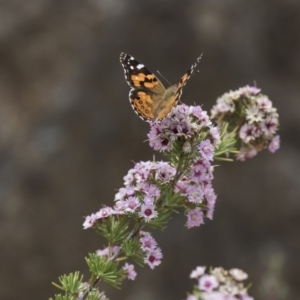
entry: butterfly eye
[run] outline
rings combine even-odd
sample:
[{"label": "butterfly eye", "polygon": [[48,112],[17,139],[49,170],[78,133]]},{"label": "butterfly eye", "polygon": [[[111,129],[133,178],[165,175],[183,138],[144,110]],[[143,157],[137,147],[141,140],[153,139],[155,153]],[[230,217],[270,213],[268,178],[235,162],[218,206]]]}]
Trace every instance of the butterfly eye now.
[{"label": "butterfly eye", "polygon": [[140,101],[139,100],[139,104],[142,104],[144,102]]}]

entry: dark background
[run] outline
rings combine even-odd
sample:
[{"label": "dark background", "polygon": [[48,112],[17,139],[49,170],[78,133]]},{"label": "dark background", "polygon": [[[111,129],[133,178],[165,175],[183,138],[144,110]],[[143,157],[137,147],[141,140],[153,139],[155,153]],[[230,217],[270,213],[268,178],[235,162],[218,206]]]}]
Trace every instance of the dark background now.
[{"label": "dark background", "polygon": [[72,0],[24,0],[0,1],[0,271],[0,299],[47,299],[59,291],[50,284],[60,275],[79,270],[88,275],[83,256],[105,246],[93,230],[82,231],[83,216],[96,212],[104,203],[112,206],[115,192],[123,183],[123,177],[133,165],[131,161],[152,160],[153,152],[145,142],[148,126],[133,113],[128,101],[128,89],[118,55],[123,51],[130,53],[154,71],[158,70],[174,84],[201,53],[205,53],[200,64],[200,73],[189,81],[183,92],[182,102],[202,104],[204,109],[209,110],[218,96],[229,90],[255,83],[270,97],[280,114],[282,147],[274,156],[266,150],[247,162],[221,163],[215,172],[214,186],[218,195],[214,220],[199,228],[188,230],[184,227],[185,217],[176,216],[166,231],[154,233],[164,253],[162,265],[154,270],[138,268],[137,282],[125,281],[120,292],[103,286],[111,299],[183,299],[194,283],[187,277],[196,265],[239,267],[248,272],[253,286],[250,293],[258,299],[271,300],[300,298],[300,141],[300,0],[272,1],[253,0],[206,1]]}]

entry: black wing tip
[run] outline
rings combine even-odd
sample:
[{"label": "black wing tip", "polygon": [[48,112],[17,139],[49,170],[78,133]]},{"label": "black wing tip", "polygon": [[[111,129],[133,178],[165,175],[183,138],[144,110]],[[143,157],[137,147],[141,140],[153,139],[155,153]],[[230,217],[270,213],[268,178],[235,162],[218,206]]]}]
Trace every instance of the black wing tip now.
[{"label": "black wing tip", "polygon": [[122,52],[121,52],[119,57],[121,62],[123,61],[126,55],[126,53]]},{"label": "black wing tip", "polygon": [[203,53],[201,53],[198,57],[196,61],[198,62],[196,63],[199,63],[203,56]]}]

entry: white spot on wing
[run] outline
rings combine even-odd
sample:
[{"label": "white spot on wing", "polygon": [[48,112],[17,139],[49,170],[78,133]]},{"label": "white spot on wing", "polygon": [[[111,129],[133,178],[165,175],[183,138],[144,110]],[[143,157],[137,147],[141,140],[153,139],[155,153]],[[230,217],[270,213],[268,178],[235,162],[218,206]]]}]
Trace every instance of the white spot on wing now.
[{"label": "white spot on wing", "polygon": [[140,69],[144,68],[144,65],[143,64],[139,64],[135,67],[138,69]]}]

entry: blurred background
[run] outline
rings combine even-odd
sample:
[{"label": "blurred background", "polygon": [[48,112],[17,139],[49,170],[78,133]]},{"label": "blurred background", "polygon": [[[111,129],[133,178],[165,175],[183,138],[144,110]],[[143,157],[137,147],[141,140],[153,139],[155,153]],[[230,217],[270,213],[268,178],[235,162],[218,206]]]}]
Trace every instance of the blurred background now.
[{"label": "blurred background", "polygon": [[175,216],[167,230],[153,233],[164,253],[163,264],[154,270],[137,268],[138,276],[135,282],[124,281],[121,292],[102,285],[111,299],[183,299],[194,284],[188,277],[192,269],[198,265],[237,267],[248,272],[253,286],[249,292],[258,300],[300,299],[300,30],[300,4],[298,0],[251,1],[229,0],[198,1],[78,0],[2,0],[0,5],[0,299],[47,299],[59,291],[50,284],[58,281],[58,276],[79,270],[88,275],[84,259],[87,253],[104,247],[104,242],[91,230],[82,230],[83,217],[97,211],[103,204],[112,205],[115,191],[122,186],[124,176],[133,165],[132,161],[152,160],[153,152],[145,141],[149,126],[134,114],[128,100],[128,88],[119,60],[119,54],[123,51],[133,55],[153,71],[159,70],[172,83],[176,82],[202,52],[200,73],[189,81],[183,92],[182,102],[189,104],[203,104],[203,109],[210,110],[217,97],[227,91],[255,82],[272,101],[280,114],[282,147],[273,155],[266,150],[247,162],[222,163],[215,171],[214,186],[218,196],[214,220],[199,228],[188,230],[184,227],[185,217]]}]

